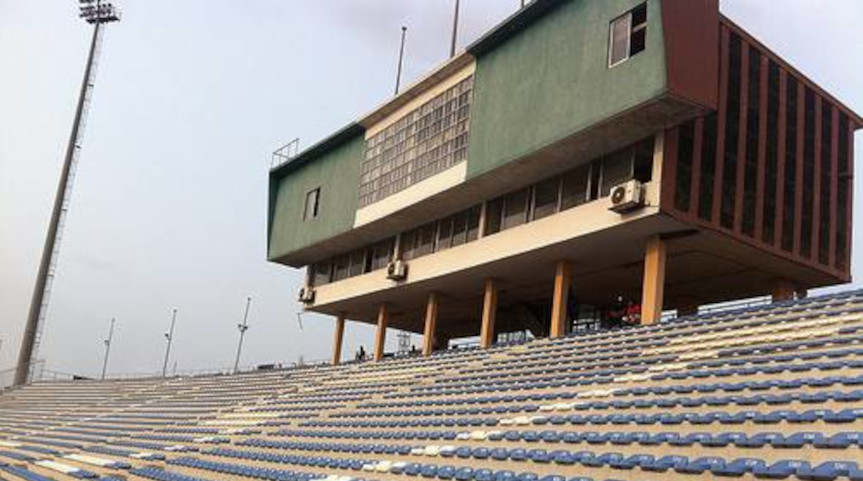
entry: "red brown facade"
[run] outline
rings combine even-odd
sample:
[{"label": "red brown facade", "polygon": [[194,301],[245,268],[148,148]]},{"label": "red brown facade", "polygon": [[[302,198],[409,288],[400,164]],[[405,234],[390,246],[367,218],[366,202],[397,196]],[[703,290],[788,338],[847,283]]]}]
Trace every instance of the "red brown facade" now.
[{"label": "red brown facade", "polygon": [[667,130],[662,209],[680,220],[725,234],[735,239],[819,271],[842,283],[850,280],[853,158],[853,133],[861,127],[859,117],[729,20],[722,17],[719,30],[719,77],[717,110]]}]

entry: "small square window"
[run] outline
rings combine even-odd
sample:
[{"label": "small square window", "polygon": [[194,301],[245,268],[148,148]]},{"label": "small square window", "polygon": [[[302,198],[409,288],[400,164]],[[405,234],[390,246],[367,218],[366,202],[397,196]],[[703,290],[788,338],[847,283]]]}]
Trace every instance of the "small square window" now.
[{"label": "small square window", "polygon": [[613,67],[623,62],[644,50],[646,46],[647,12],[646,3],[642,3],[634,9],[615,19],[610,23],[609,36],[608,59],[609,67]]},{"label": "small square window", "polygon": [[320,188],[316,188],[306,193],[303,220],[309,220],[317,217],[319,213]]}]

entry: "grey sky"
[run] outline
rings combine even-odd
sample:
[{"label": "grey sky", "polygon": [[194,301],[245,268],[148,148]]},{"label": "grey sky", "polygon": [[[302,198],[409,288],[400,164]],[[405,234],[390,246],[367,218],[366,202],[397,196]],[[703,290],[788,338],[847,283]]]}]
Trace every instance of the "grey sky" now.
[{"label": "grey sky", "polygon": [[[160,368],[171,307],[179,308],[174,356],[180,370],[223,367],[232,363],[245,296],[254,296],[243,363],[328,358],[333,323],[327,318],[304,316],[300,331],[295,300],[302,273],[265,262],[266,177],[270,150],[297,135],[305,147],[379,105],[392,91],[400,25],[409,25],[404,81],[410,82],[445,59],[449,47],[451,0],[117,0],[126,17],[108,29],[40,357],[55,371],[97,373],[110,317],[118,317],[110,372],[153,372]],[[90,29],[76,18],[75,2],[51,0],[0,0],[0,338],[0,371],[14,364],[80,81]],[[863,2],[852,0],[794,0],[776,1],[724,0],[724,12],[856,111],[863,112],[863,32],[855,23],[863,14]],[[520,0],[463,0],[461,46],[514,11]],[[372,329],[348,325],[345,350],[372,345]],[[856,183],[855,208],[861,213],[860,181]],[[859,256],[854,255],[854,274],[860,274]],[[862,138],[858,135],[856,154],[860,159]]]}]

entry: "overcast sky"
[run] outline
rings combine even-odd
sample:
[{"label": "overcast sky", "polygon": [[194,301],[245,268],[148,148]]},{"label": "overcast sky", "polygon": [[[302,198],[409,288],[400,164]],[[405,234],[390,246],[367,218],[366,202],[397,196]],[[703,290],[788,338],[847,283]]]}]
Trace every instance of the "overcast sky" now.
[{"label": "overcast sky", "polygon": [[[117,318],[110,373],[153,372],[161,368],[171,308],[179,309],[173,358],[180,371],[231,366],[246,296],[254,297],[242,364],[328,358],[334,322],[324,317],[304,315],[301,329],[295,299],[302,272],[265,262],[267,173],[272,149],[297,136],[305,147],[382,103],[392,91],[401,24],[409,27],[404,81],[409,82],[445,60],[449,47],[451,0],[118,0],[124,12],[123,21],[108,28],[40,355],[54,371],[96,374],[99,370],[110,318]],[[0,372],[14,365],[83,70],[91,29],[77,18],[74,0],[0,0],[0,351]],[[860,0],[792,0],[777,1],[723,0],[722,11],[856,111],[863,112],[863,31],[857,24],[863,13]],[[463,0],[461,47],[516,10],[519,0]],[[345,352],[372,345],[372,329],[348,324]],[[857,181],[854,207],[860,212],[862,195]],[[863,140],[858,133],[856,155],[861,159]],[[860,256],[854,255],[854,274],[860,274]],[[859,222],[855,231],[855,254],[859,252]]]}]

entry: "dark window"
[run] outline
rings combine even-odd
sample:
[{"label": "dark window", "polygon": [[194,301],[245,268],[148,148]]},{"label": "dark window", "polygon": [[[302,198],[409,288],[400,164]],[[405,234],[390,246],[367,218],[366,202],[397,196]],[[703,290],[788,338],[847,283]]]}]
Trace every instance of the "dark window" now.
[{"label": "dark window", "polygon": [[311,281],[314,286],[318,286],[326,284],[331,281],[331,274],[332,266],[330,262],[322,262],[313,264],[313,273]]},{"label": "dark window", "polygon": [[830,242],[831,225],[830,220],[831,209],[832,179],[833,174],[832,169],[832,106],[826,102],[822,102],[821,136],[820,203],[820,214],[818,258],[819,262],[825,265],[829,264]]},{"label": "dark window", "polygon": [[602,159],[596,159],[590,165],[590,178],[588,186],[588,201],[599,199],[599,191],[601,175],[602,163]]},{"label": "dark window", "polygon": [[453,217],[449,217],[440,221],[438,227],[437,240],[435,250],[436,252],[444,250],[452,246],[452,235]]},{"label": "dark window", "polygon": [[651,136],[639,142],[634,145],[633,178],[644,183],[652,181],[653,163],[654,137]]},{"label": "dark window", "polygon": [[779,66],[772,60],[768,61],[768,83],[766,147],[765,172],[765,189],[763,205],[762,240],[769,244],[773,244],[775,237],[775,224],[777,192],[778,140],[779,110]]},{"label": "dark window", "polygon": [[633,56],[643,51],[646,47],[647,15],[647,7],[646,3],[642,3],[634,9],[632,11],[630,42],[630,46],[629,57]]},{"label": "dark window", "polygon": [[466,236],[467,232],[467,210],[456,214],[452,218],[452,246],[454,247],[465,243],[467,240]]},{"label": "dark window", "polygon": [[502,222],[504,199],[501,197],[488,202],[486,208],[485,230],[483,234],[490,235],[499,232],[502,226]]},{"label": "dark window", "polygon": [[835,266],[841,270],[847,269],[847,232],[848,226],[847,219],[849,198],[851,186],[851,156],[848,148],[849,140],[848,115],[840,111],[838,125],[838,138],[837,155],[838,159],[837,184],[836,250]]},{"label": "dark window", "polygon": [[688,211],[690,207],[690,202],[692,179],[692,169],[694,142],[694,135],[695,125],[694,121],[690,121],[680,127],[678,135],[678,151],[675,176],[674,204],[676,209],[683,211]]},{"label": "dark window", "polygon": [[402,259],[407,260],[415,258],[416,256],[418,237],[418,228],[413,230],[402,233],[400,239],[400,254]]},{"label": "dark window", "polygon": [[787,79],[786,98],[786,142],[784,180],[784,199],[782,233],[782,239],[781,243],[782,249],[791,252],[793,248],[794,229],[797,221],[796,204],[797,177],[796,173],[797,153],[798,112],[797,91],[797,82],[795,78],[789,75]]},{"label": "dark window", "polygon": [[744,169],[744,200],[742,224],[742,232],[750,237],[754,236],[756,203],[757,199],[758,159],[758,154],[760,135],[760,89],[761,67],[761,54],[756,50],[750,48],[748,60],[749,65],[748,78],[746,137],[746,151]]},{"label": "dark window", "polygon": [[612,188],[633,178],[633,148],[629,147],[608,155],[602,161],[602,170],[600,196],[604,197],[609,195]]},{"label": "dark window", "polygon": [[308,192],[305,197],[304,211],[303,216],[303,220],[309,220],[317,217],[319,212],[320,188],[316,188]]},{"label": "dark window", "polygon": [[350,276],[350,255],[343,255],[336,258],[334,262],[333,277],[333,281],[337,281],[341,280],[346,279]]},{"label": "dark window", "polygon": [[724,228],[733,229],[735,217],[737,168],[738,160],[737,154],[739,137],[741,74],[741,38],[736,34],[732,33],[730,38],[729,57],[728,90],[727,94],[726,115],[724,129],[725,136],[724,149],[720,217],[720,223]]},{"label": "dark window", "polygon": [[357,276],[362,274],[366,272],[367,267],[366,256],[366,249],[359,249],[350,254],[350,276]]},{"label": "dark window", "polygon": [[505,197],[505,201],[503,223],[503,230],[523,224],[527,221],[527,213],[529,194],[529,189],[523,189],[509,194]]},{"label": "dark window", "polygon": [[467,241],[470,242],[478,239],[479,234],[479,230],[481,211],[481,206],[475,206],[467,211]]},{"label": "dark window", "polygon": [[393,249],[393,239],[391,238],[380,242],[371,247],[370,252],[370,262],[369,271],[373,271],[385,268],[391,260]]},{"label": "dark window", "polygon": [[416,230],[415,251],[415,257],[429,254],[433,252],[436,233],[436,222],[432,222],[421,227]]},{"label": "dark window", "polygon": [[806,87],[804,95],[804,148],[802,189],[803,187],[803,199],[801,217],[800,254],[805,257],[811,257],[813,218],[814,186],[815,152],[815,95],[811,88]]},{"label": "dark window", "polygon": [[712,217],[714,196],[714,186],[716,166],[717,130],[717,125],[718,121],[716,112],[706,116],[704,121],[701,157],[700,185],[698,195],[698,217],[707,221],[711,221]]},{"label": "dark window", "polygon": [[615,19],[610,23],[609,34],[609,45],[608,62],[610,67],[620,64],[629,58],[643,51],[646,47],[647,13],[646,3],[642,3],[625,14]]},{"label": "dark window", "polygon": [[585,203],[588,199],[588,185],[590,173],[590,165],[588,164],[576,168],[564,174],[563,178],[561,206],[562,210],[574,207]]},{"label": "dark window", "polygon": [[551,215],[557,212],[559,193],[560,195],[560,178],[553,178],[540,183],[535,186],[533,190],[534,194],[532,219],[535,220]]}]

